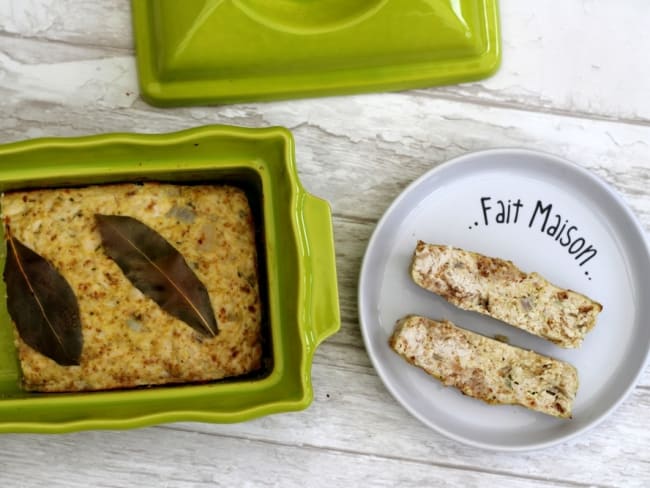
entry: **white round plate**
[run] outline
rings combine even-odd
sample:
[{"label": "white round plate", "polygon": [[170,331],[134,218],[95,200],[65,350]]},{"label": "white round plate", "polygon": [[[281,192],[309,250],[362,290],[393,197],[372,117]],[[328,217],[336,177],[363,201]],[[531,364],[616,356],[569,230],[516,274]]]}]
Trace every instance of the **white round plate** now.
[{"label": "white round plate", "polygon": [[[650,254],[640,224],[618,195],[598,178],[577,165],[550,155],[525,150],[505,149],[468,154],[435,168],[413,183],[396,199],[379,222],[365,252],[359,283],[359,316],[365,344],[374,365],[387,388],[405,408],[424,423],[451,438],[479,447],[512,451],[545,447],[572,438],[605,419],[631,391],[643,370],[650,348],[650,300],[646,297],[650,286]],[[437,319],[448,319],[460,326],[488,336],[505,335],[511,344],[567,361],[577,367],[580,383],[571,420],[562,420],[517,406],[489,405],[443,385],[393,352],[387,342],[397,320],[410,313]],[[450,245],[510,260],[526,272],[536,271],[558,286],[575,290],[600,302],[604,307],[595,326],[578,349],[564,349],[491,318],[457,308],[413,283],[407,271],[417,241]]]}]

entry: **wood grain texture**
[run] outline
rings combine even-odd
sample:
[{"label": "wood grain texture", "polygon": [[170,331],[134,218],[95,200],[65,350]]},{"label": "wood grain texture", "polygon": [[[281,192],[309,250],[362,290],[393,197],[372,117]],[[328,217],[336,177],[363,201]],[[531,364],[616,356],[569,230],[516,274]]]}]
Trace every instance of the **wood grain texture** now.
[{"label": "wood grain texture", "polygon": [[[430,461],[417,461],[396,455],[388,458],[362,454],[356,451],[323,449],[305,444],[292,446],[272,441],[257,441],[223,435],[217,436],[189,431],[155,428],[122,433],[110,432],[91,432],[72,434],[61,438],[55,447],[44,437],[28,435],[11,439],[4,446],[11,447],[8,462],[22,465],[22,471],[11,468],[0,475],[7,486],[27,486],[25,474],[48,465],[48,486],[74,487],[157,486],[167,487],[238,486],[316,487],[349,486],[352,473],[357,483],[381,487],[394,487],[399,472],[399,487],[467,487],[498,486],[507,488],[554,487],[571,487],[577,485],[550,478],[515,478],[503,473],[459,468],[452,465],[440,466]],[[27,460],[16,454],[30,447],[38,452]],[[67,459],[76,459],[74,472],[66,468]]]},{"label": "wood grain texture", "polygon": [[[650,3],[644,0],[626,0],[624,8],[607,0],[572,0],[557,8],[538,6],[534,0],[508,0],[500,2],[503,49],[503,62],[498,76],[479,82],[425,90],[439,97],[505,106],[526,110],[533,109],[545,112],[630,121],[636,123],[650,123],[650,99],[642,80],[650,78],[650,64],[643,62],[643,48],[650,43]],[[57,47],[81,46],[87,49],[103,48],[106,53],[132,53],[132,34],[130,14],[130,0],[91,1],[77,0],[1,0],[0,5],[0,35],[24,37],[48,41],[48,51]],[[49,62],[48,53],[42,52],[43,59]]]},{"label": "wood grain texture", "polygon": [[0,453],[0,485],[34,487],[55,481],[59,486],[358,486],[489,486],[644,487],[650,484],[650,366],[634,392],[608,420],[574,441],[538,452],[512,454],[494,453],[463,446],[428,429],[411,416],[390,396],[375,372],[363,346],[357,315],[357,281],[363,253],[376,223],[393,199],[412,181],[440,163],[470,151],[496,147],[526,147],[561,155],[591,170],[620,191],[647,231],[650,227],[650,65],[641,59],[650,49],[650,1],[572,0],[553,6],[544,2],[501,0],[505,61],[495,77],[476,83],[398,93],[165,110],[148,106],[138,96],[128,0],[0,0],[0,143],[42,136],[68,136],[119,131],[166,132],[215,122],[253,127],[283,125],[294,132],[300,178],[308,190],[330,201],[333,209],[342,323],[341,331],[318,348],[313,365],[314,404],[304,412],[276,415],[237,425],[181,423],[124,432],[88,432],[59,436],[3,435]]},{"label": "wood grain texture", "polygon": [[[573,0],[552,8],[537,8],[535,0],[500,1],[503,39],[503,62],[499,75],[481,82],[442,90],[450,96],[525,109],[533,109],[545,112],[628,121],[647,124],[650,118],[650,101],[640,80],[650,78],[650,64],[641,61],[643,55],[637,49],[650,43],[650,34],[646,27],[650,22],[650,4],[644,0],[629,0],[623,9],[618,3],[601,0]],[[514,17],[518,22],[510,22]]]},{"label": "wood grain texture", "polygon": [[3,0],[0,4],[0,33],[24,37],[34,38],[68,44],[75,44],[87,46],[102,46],[132,50],[132,35],[130,11],[130,0],[91,1],[77,0]]}]

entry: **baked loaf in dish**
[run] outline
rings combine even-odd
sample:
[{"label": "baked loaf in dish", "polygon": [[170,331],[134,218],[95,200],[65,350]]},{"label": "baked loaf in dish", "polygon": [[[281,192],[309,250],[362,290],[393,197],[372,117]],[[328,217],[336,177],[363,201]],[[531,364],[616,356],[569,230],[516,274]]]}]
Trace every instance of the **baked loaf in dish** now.
[{"label": "baked loaf in dish", "polygon": [[514,404],[560,418],[571,418],[572,406],[578,387],[578,377],[576,369],[570,364],[494,340],[458,327],[447,321],[441,322],[418,316],[407,316],[399,321],[389,341],[390,346],[408,362],[422,369],[448,386],[456,387],[464,394],[491,404]]},{"label": "baked loaf in dish", "polygon": [[526,274],[515,266],[512,262],[448,246],[429,244],[419,241],[414,252],[410,270],[411,276],[416,284],[442,297],[459,308],[481,313],[502,321],[550,341],[564,348],[575,348],[580,346],[587,332],[593,328],[603,305],[581,294],[555,286],[536,273]]},{"label": "baked loaf in dish", "polygon": [[[260,368],[262,358],[261,313],[253,216],[245,192],[230,186],[145,183],[102,185],[88,187],[9,192],[2,196],[2,217],[14,237],[51,263],[70,285],[78,302],[84,347],[78,365],[62,366],[28,346],[16,332],[15,336],[24,388],[31,391],[58,392],[128,388],[143,385],[207,381],[245,374]],[[132,284],[115,262],[104,252],[95,214],[129,216],[145,224],[159,234],[180,253],[207,290],[219,331],[215,336],[202,335],[186,323],[168,313]]]}]

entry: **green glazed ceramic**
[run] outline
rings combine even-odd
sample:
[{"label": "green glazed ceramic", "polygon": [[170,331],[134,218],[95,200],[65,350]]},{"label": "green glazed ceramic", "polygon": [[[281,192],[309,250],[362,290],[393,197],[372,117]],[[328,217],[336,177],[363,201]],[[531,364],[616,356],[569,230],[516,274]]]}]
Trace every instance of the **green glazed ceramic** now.
[{"label": "green glazed ceramic", "polygon": [[236,102],[404,89],[473,80],[488,76],[496,70],[500,61],[500,41],[496,0],[186,0],[132,0],[132,6],[138,67],[142,96],[151,103],[163,106]]},{"label": "green glazed ceramic", "polygon": [[[294,162],[294,145],[292,135],[284,128],[250,129],[221,126],[208,126],[175,133],[156,135],[114,134],[75,138],[39,139],[0,146],[0,191],[19,189],[149,180],[184,183],[199,182],[231,183],[241,186],[249,195],[260,234],[258,245],[268,347],[265,353],[265,370],[257,376],[193,385],[166,386],[118,391],[62,394],[39,394],[20,391],[20,374],[5,302],[0,303],[0,432],[25,432],[58,433],[78,430],[128,428],[173,421],[235,422],[263,415],[306,408],[312,400],[311,373],[312,356],[318,344],[338,330],[340,326],[331,216],[328,203],[305,192],[297,177]],[[4,267],[5,249],[2,245],[1,266]],[[2,282],[0,295],[6,295]]]}]

